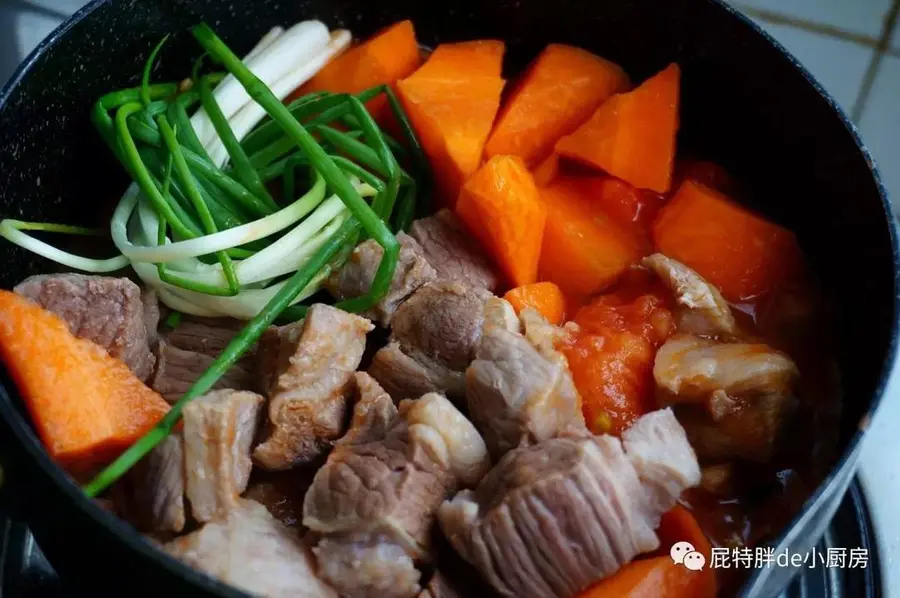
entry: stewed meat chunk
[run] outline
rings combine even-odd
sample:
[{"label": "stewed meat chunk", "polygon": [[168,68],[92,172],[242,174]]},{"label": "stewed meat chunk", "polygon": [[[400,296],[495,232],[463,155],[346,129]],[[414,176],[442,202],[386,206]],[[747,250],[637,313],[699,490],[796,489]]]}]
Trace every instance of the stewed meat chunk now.
[{"label": "stewed meat chunk", "polygon": [[304,525],[322,537],[315,549],[323,576],[344,596],[367,596],[386,591],[391,596],[410,598],[419,592],[419,571],[412,565],[430,560],[431,530],[436,510],[444,499],[462,485],[474,483],[487,468],[487,451],[476,430],[446,398],[432,393],[416,401],[401,402],[399,416],[382,439],[359,443],[338,443],[316,477],[304,500]]},{"label": "stewed meat chunk", "polygon": [[676,313],[678,330],[687,333],[716,336],[722,335],[731,336],[737,334],[737,325],[728,304],[716,287],[709,283],[696,272],[683,264],[662,254],[656,253],[643,259],[642,264],[656,274],[669,288],[674,294],[679,307]]},{"label": "stewed meat chunk", "polygon": [[253,458],[255,463],[266,469],[281,470],[311,461],[323,454],[344,431],[349,399],[353,391],[353,376],[365,349],[366,335],[373,327],[366,319],[323,304],[315,304],[309,310],[303,321],[270,329],[261,340],[259,355],[262,381],[269,398],[267,431],[264,441],[254,449]]},{"label": "stewed meat chunk", "polygon": [[459,553],[475,566],[500,595],[517,598],[569,598],[597,580],[611,574],[642,553],[654,550],[660,545],[655,532],[662,514],[672,507],[683,490],[700,482],[700,468],[684,433],[670,409],[645,415],[649,422],[639,420],[624,443],[615,437],[553,438],[509,451],[474,490],[464,490],[440,507],[439,519],[442,530]]},{"label": "stewed meat chunk", "polygon": [[443,209],[432,216],[417,220],[412,224],[410,235],[417,241],[424,252],[424,256],[435,270],[438,278],[493,292],[499,286],[500,278],[481,246],[464,228],[462,224],[452,211]]},{"label": "stewed meat chunk", "polygon": [[658,351],[654,366],[654,377],[663,401],[678,405],[677,414],[698,454],[703,458],[717,460],[737,457],[757,461],[765,461],[772,457],[781,432],[797,406],[794,390],[799,374],[796,366],[790,358],[766,345],[742,343],[723,343],[690,335],[678,334],[669,339]]},{"label": "stewed meat chunk", "polygon": [[261,504],[241,498],[237,507],[221,518],[207,523],[199,530],[176,539],[164,545],[164,551],[209,575],[252,594],[269,598],[337,598],[339,594],[317,576],[315,563],[309,550],[294,531],[282,526]]},{"label": "stewed meat chunk", "polygon": [[[423,255],[423,250],[415,240],[404,233],[399,233],[397,238],[401,245],[398,263],[388,293],[379,301],[377,305],[362,315],[384,326],[390,325],[394,313],[400,305],[422,285],[437,278],[435,272]],[[373,239],[369,239],[358,245],[346,263],[326,281],[326,287],[337,299],[347,299],[363,295],[370,289],[383,254],[383,248]]]},{"label": "stewed meat chunk", "polygon": [[[150,351],[150,339],[155,336],[155,330],[148,331],[148,323],[153,325],[153,319],[145,317],[145,308],[140,287],[129,279],[77,274],[49,274],[29,277],[15,287],[15,291],[61,317],[76,336],[93,342],[106,349],[109,354],[128,365],[139,379],[146,380],[153,368],[154,357]],[[150,305],[151,316],[156,306]]]},{"label": "stewed meat chunk", "polygon": [[188,404],[183,410],[185,452],[186,492],[194,518],[201,522],[207,522],[236,507],[239,497],[246,489],[252,467],[250,456],[251,445],[257,428],[258,416],[264,401],[263,397],[252,392],[228,390],[218,390],[199,397]]},{"label": "stewed meat chunk", "polygon": [[485,302],[492,296],[487,291],[450,282],[441,281],[424,285],[397,309],[392,324],[391,343],[376,354],[368,372],[390,391],[395,400],[418,397],[427,392],[442,392],[453,400],[462,400],[465,392],[464,372],[474,357],[475,347],[481,335]]},{"label": "stewed meat chunk", "polygon": [[[564,435],[583,435],[587,433],[581,408],[581,401],[564,357],[547,345],[545,335],[549,333],[533,320],[526,319],[526,327],[540,349],[521,333],[508,329],[506,317],[489,319],[475,352],[476,358],[466,372],[468,408],[473,421],[484,436],[492,455],[496,458],[513,448]],[[507,312],[490,305],[488,309],[500,315]],[[532,313],[528,318],[541,317]]]}]

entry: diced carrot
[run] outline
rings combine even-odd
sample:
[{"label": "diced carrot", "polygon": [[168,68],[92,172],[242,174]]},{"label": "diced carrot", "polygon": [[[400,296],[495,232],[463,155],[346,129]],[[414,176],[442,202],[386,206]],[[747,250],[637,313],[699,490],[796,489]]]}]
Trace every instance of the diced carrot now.
[{"label": "diced carrot", "polygon": [[532,64],[503,107],[485,148],[486,155],[518,155],[530,166],[546,157],[560,138],[570,133],[587,120],[600,105],[612,95],[626,90],[629,86],[628,76],[619,66],[582,49],[562,44],[549,44]]},{"label": "diced carrot", "polygon": [[663,515],[657,533],[660,539],[660,550],[662,556],[668,556],[673,545],[679,542],[689,542],[697,553],[704,555],[706,565],[702,570],[695,572],[697,576],[703,575],[703,581],[698,583],[699,596],[715,596],[717,591],[716,571],[711,567],[712,551],[711,543],[695,518],[686,508],[677,504],[675,507]]},{"label": "diced carrot", "polygon": [[589,199],[584,196],[584,189],[576,180],[561,179],[551,185],[540,190],[542,200],[547,210],[547,221],[540,263],[541,279],[556,283],[568,297],[586,297],[605,288],[615,281],[627,267],[646,254],[647,247],[640,240],[599,211],[591,207]]},{"label": "diced carrot", "polygon": [[424,65],[410,76],[398,82],[397,87],[400,99],[433,167],[439,195],[445,205],[453,206],[465,181],[477,170],[481,162],[484,146],[499,107],[504,81],[501,77],[502,60],[505,47],[501,41],[484,40],[451,44],[442,44],[434,51]]},{"label": "diced carrot", "polygon": [[632,91],[614,96],[600,106],[590,119],[570,135],[562,138],[556,145],[556,151],[562,155],[601,169],[641,189],[648,189],[665,194],[670,187],[674,162],[679,100],[680,72],[678,65],[674,63]]},{"label": "diced carrot", "polygon": [[616,573],[600,581],[586,590],[578,594],[575,598],[715,598],[715,591],[711,592],[707,582],[708,574],[707,570],[708,562],[702,571],[693,571],[682,565],[676,564],[669,555],[658,557],[638,560],[626,565]]},{"label": "diced carrot", "polygon": [[709,563],[711,558],[711,543],[692,514],[684,506],[677,505],[662,516],[657,533],[660,539],[660,550],[667,554],[674,544],[683,541],[691,543],[697,551],[704,555]]},{"label": "diced carrot", "polygon": [[725,195],[695,181],[687,180],[681,186],[671,200],[660,212],[654,227],[653,237],[656,246],[662,253],[691,267],[720,290],[725,298],[731,301],[744,301],[770,292],[778,285],[790,279],[798,270],[801,260],[799,247],[792,232],[767,220],[738,204]]},{"label": "diced carrot", "polygon": [[532,171],[536,186],[543,187],[549,185],[557,176],[560,167],[558,154],[552,153],[545,159],[538,164]]},{"label": "diced carrot", "polygon": [[565,298],[558,286],[551,282],[540,282],[513,288],[503,296],[519,314],[525,307],[532,307],[542,314],[550,323],[558,325],[563,322],[565,315]]},{"label": "diced carrot", "polygon": [[[421,55],[412,22],[406,19],[381,30],[365,42],[350,49],[330,62],[306,84],[289,97],[287,101],[314,91],[328,91],[338,93],[358,93],[375,86],[385,84],[393,85],[399,80],[412,74],[422,63]],[[378,120],[384,119],[390,110],[385,96],[378,96],[366,105],[370,113]]]},{"label": "diced carrot", "polygon": [[51,457],[72,472],[83,471],[112,459],[138,439],[161,419],[169,409],[168,402],[137,379],[128,367],[91,342],[76,338],[59,317],[15,293],[0,290],[0,354],[32,417],[35,426]]},{"label": "diced carrot", "polygon": [[538,192],[531,175],[520,158],[510,156],[497,156],[492,158],[471,177],[462,189],[456,208],[459,216],[476,237],[480,240],[502,269],[513,286],[521,286],[536,282],[546,216],[545,208],[538,198]]},{"label": "diced carrot", "polygon": [[575,384],[582,397],[582,407],[587,425],[593,433],[619,435],[638,418],[656,408],[652,370],[657,348],[674,331],[674,321],[665,296],[653,293],[634,295],[642,286],[650,291],[650,284],[636,279],[634,283],[613,293],[601,296],[579,311],[575,319],[581,330],[559,346],[567,358]]}]

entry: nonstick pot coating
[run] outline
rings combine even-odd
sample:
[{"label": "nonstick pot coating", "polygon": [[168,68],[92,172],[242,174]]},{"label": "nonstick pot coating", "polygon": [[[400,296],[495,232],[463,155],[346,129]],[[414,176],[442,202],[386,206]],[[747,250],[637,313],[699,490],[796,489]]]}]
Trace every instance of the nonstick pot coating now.
[{"label": "nonstick pot coating", "polygon": [[[91,102],[107,91],[136,84],[148,51],[165,33],[178,32],[153,75],[156,80],[183,78],[200,51],[184,29],[203,18],[239,53],[244,53],[272,26],[314,17],[363,37],[394,21],[411,17],[423,45],[483,37],[507,41],[507,70],[512,75],[550,41],[579,45],[620,64],[638,81],[676,60],[683,68],[680,149],[721,162],[747,187],[759,210],[797,232],[811,266],[823,282],[835,311],[844,399],[840,440],[843,456],[786,539],[798,546],[813,543],[839,502],[856,461],[859,434],[883,391],[885,376],[893,361],[896,336],[896,251],[892,219],[872,164],[851,126],[799,65],[744,18],[712,0],[553,0],[435,1],[111,0],[93,3],[70,20],[36,51],[0,97],[0,216],[95,225],[106,220],[110,206],[125,188],[126,178],[90,126],[88,112]],[[92,593],[132,596],[227,591],[152,550],[140,537],[87,501],[49,461],[28,426],[12,384],[0,398],[0,461],[7,475],[0,495],[32,526],[39,543],[65,579]],[[0,286],[9,288],[24,276],[51,269],[42,259],[4,243],[0,245]],[[763,596],[787,582],[781,575],[757,580]]]}]

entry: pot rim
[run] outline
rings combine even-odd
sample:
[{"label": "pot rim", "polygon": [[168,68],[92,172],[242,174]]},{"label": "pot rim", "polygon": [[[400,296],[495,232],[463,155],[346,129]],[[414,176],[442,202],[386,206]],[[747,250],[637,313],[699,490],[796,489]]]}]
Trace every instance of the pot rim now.
[{"label": "pot rim", "polygon": [[[900,240],[898,236],[898,223],[874,159],[855,126],[834,99],[793,54],[751,19],[722,0],[705,0],[747,26],[779,51],[829,105],[849,132],[857,148],[866,161],[879,194],[891,242],[894,286],[893,313],[889,343],[871,402],[844,450],[825,477],[803,504],[803,508],[780,533],[775,544],[779,546],[791,537],[792,530],[818,510],[842,482],[848,468],[855,469],[862,440],[884,399],[885,391],[897,361],[900,338]],[[13,409],[9,391],[0,383],[0,414],[9,424],[18,442],[46,475],[95,522],[129,548],[136,551],[143,557],[185,578],[199,589],[225,596],[249,596],[230,585],[218,581],[190,567],[144,540],[138,532],[85,496],[79,487],[51,460],[25,418]],[[11,94],[27,75],[36,62],[76,25],[101,6],[115,0],[91,0],[48,35],[21,63],[0,91],[0,112],[4,108]],[[764,570],[758,570],[746,580],[741,592],[758,585]]]}]

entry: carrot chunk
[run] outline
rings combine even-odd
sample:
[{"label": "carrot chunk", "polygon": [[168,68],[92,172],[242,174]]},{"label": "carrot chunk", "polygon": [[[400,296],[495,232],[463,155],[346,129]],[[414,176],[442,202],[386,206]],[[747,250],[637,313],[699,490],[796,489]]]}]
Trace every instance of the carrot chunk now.
[{"label": "carrot chunk", "polygon": [[560,166],[558,154],[552,153],[545,159],[535,166],[532,171],[536,186],[543,187],[549,185],[558,175]]},{"label": "carrot chunk", "polygon": [[616,280],[626,268],[645,254],[647,249],[644,244],[627,230],[618,225],[600,211],[593,208],[582,184],[577,179],[561,179],[549,186],[541,189],[541,198],[547,210],[547,220],[540,262],[541,279],[556,283],[568,297],[585,297],[601,290]]},{"label": "carrot chunk", "polygon": [[556,151],[562,155],[601,169],[641,189],[648,189],[665,194],[670,187],[674,162],[679,100],[680,72],[678,65],[674,63],[632,91],[614,96],[602,104],[587,122],[557,143]]},{"label": "carrot chunk", "polygon": [[505,47],[501,41],[483,40],[478,41],[439,45],[421,68],[396,84],[400,99],[433,167],[438,192],[445,205],[453,206],[464,183],[479,167],[486,141],[499,107],[501,93],[505,82],[501,77],[502,60]]},{"label": "carrot chunk", "polygon": [[702,571],[693,571],[682,565],[675,563],[669,555],[638,560],[628,564],[614,574],[600,581],[588,589],[578,594],[576,598],[715,598],[715,592],[709,589],[708,580],[707,563]]},{"label": "carrot chunk", "polygon": [[520,156],[530,166],[548,155],[557,141],[586,121],[601,104],[612,95],[627,90],[630,81],[621,67],[580,48],[560,44],[549,44],[532,64],[503,107],[485,148],[486,156],[507,154]]},{"label": "carrot chunk", "polygon": [[507,292],[504,297],[518,313],[527,307],[532,307],[542,314],[550,323],[558,325],[563,322],[565,314],[565,298],[558,286],[551,282],[539,282],[514,288]]},{"label": "carrot chunk", "polygon": [[[399,80],[412,74],[422,63],[421,55],[412,22],[405,20],[384,28],[365,42],[349,50],[332,60],[309,81],[291,96],[288,101],[311,92],[320,91],[355,94],[375,86],[384,84],[393,85]],[[380,95],[367,104],[368,111],[378,120],[384,118],[389,110],[386,98]]]},{"label": "carrot chunk", "polygon": [[538,199],[538,191],[528,170],[520,158],[509,156],[497,156],[487,161],[463,187],[456,208],[461,219],[488,250],[514,287],[536,282],[547,210]]},{"label": "carrot chunk", "polygon": [[695,181],[687,180],[681,186],[670,201],[660,212],[653,230],[654,243],[661,252],[691,267],[719,289],[725,298],[731,301],[744,301],[770,292],[778,285],[788,280],[797,272],[800,261],[800,251],[793,233],[767,220],[736,203],[727,196]]},{"label": "carrot chunk", "polygon": [[15,293],[0,290],[0,357],[14,380],[31,415],[35,426],[51,457],[72,472],[83,471],[112,459],[138,439],[161,419],[169,409],[168,403],[139,380],[125,364],[108,355],[105,350],[89,341],[76,338],[59,317]]}]

